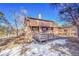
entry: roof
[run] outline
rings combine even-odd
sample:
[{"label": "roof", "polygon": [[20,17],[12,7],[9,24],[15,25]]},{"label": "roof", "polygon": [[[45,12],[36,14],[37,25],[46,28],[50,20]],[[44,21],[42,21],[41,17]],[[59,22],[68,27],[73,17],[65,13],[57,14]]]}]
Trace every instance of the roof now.
[{"label": "roof", "polygon": [[[36,20],[48,22],[48,24],[44,23],[47,25],[53,24],[51,23],[53,23],[55,27],[58,27],[58,24],[55,22],[50,20],[46,20],[37,18],[27,17],[28,21],[29,19],[32,20]],[[42,26],[44,26],[43,24]],[[34,24],[35,24],[35,23],[34,22]],[[51,24],[49,24],[49,23],[50,23]],[[33,24],[32,23],[32,25],[33,25]]]},{"label": "roof", "polygon": [[41,19],[37,18],[27,17],[30,19],[38,20],[43,21],[51,22],[56,23],[54,21],[48,20]]}]

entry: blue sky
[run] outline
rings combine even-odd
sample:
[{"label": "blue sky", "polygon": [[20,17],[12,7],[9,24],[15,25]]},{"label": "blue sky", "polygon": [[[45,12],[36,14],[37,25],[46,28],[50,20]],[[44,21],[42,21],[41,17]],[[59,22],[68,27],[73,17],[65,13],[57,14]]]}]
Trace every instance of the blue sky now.
[{"label": "blue sky", "polygon": [[0,4],[0,11],[4,13],[7,19],[12,23],[13,23],[12,10],[15,10],[17,12],[22,8],[26,9],[27,11],[27,16],[30,16],[36,18],[37,18],[39,13],[40,14],[42,15],[42,19],[55,21],[59,23],[64,23],[60,21],[59,20],[58,13],[58,9],[54,9],[56,8],[50,6],[50,4],[44,3],[43,4],[39,3],[34,3],[36,4],[32,3],[33,4],[29,3],[22,3],[24,4],[20,3],[5,3],[7,4],[4,3],[2,4]]}]

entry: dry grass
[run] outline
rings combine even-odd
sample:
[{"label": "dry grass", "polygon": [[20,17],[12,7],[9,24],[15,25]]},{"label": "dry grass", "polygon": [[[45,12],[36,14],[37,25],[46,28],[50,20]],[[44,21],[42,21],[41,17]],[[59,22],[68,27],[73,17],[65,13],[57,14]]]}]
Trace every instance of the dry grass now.
[{"label": "dry grass", "polygon": [[8,48],[9,49],[10,48],[12,48],[18,45],[16,44],[15,44],[12,42],[8,42],[6,45],[2,46],[0,46],[0,51],[4,50]]},{"label": "dry grass", "polygon": [[0,41],[0,51],[4,50],[8,48],[12,48],[18,45],[17,43],[16,45],[15,41],[18,39],[16,37],[12,37],[8,39],[3,40],[5,39],[1,40]]},{"label": "dry grass", "polygon": [[[28,35],[29,37],[28,36],[26,40],[25,35],[24,33],[16,37],[12,37],[8,39],[6,37],[5,41],[4,39],[0,40],[0,51],[5,50],[5,49],[14,47],[18,45],[18,44],[22,44],[31,43],[33,41],[29,40],[30,36],[31,35]],[[24,51],[25,51],[25,50],[24,49]]]}]

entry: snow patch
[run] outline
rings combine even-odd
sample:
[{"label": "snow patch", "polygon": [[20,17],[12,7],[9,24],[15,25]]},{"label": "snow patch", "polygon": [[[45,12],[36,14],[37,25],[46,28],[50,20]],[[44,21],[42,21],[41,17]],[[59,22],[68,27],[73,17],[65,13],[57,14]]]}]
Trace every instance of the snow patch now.
[{"label": "snow patch", "polygon": [[67,43],[66,39],[57,39],[59,40],[54,40],[53,43],[54,45],[59,44],[61,44],[62,45]]}]

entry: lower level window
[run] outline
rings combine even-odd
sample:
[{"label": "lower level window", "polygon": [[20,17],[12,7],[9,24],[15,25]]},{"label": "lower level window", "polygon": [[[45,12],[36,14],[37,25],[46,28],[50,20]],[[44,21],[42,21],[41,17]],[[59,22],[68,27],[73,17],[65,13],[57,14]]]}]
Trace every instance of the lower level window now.
[{"label": "lower level window", "polygon": [[32,27],[32,30],[35,31],[39,31],[39,27]]}]

